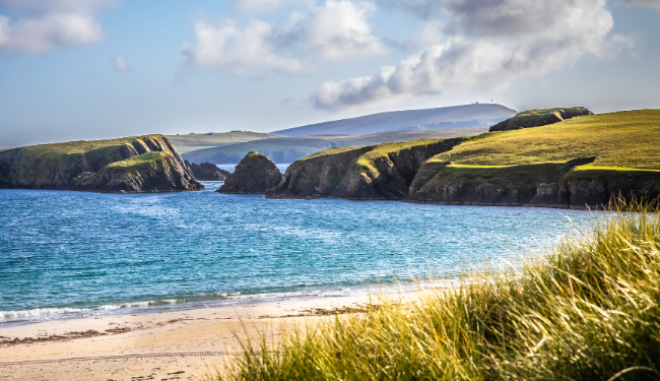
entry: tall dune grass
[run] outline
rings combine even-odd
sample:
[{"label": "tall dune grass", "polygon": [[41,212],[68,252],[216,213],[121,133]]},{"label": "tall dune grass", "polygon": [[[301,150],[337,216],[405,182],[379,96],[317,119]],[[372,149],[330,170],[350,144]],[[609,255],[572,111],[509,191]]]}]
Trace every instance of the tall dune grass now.
[{"label": "tall dune grass", "polygon": [[310,325],[304,330],[289,334],[275,344],[265,336],[259,343],[244,341],[244,355],[228,365],[225,373],[210,378],[221,380],[541,380],[660,380],[660,226],[657,207],[644,207],[635,203],[596,224],[589,233],[578,239],[566,242],[545,258],[535,260],[518,270],[496,274],[483,274],[460,283],[450,290],[432,290],[411,301],[386,301],[362,314],[338,316],[319,325]]}]

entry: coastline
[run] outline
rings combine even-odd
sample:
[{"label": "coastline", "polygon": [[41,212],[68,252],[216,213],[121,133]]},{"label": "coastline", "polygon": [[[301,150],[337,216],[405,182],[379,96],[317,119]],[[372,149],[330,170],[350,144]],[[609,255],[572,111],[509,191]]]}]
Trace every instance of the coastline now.
[{"label": "coastline", "polygon": [[[0,380],[129,380],[138,378],[159,380],[194,379],[203,375],[208,368],[220,367],[228,356],[235,356],[240,350],[240,344],[234,335],[254,337],[263,333],[276,340],[282,332],[331,318],[336,310],[340,313],[357,313],[373,300],[371,294],[276,301],[210,308],[123,315],[113,315],[80,319],[49,321],[19,326],[0,328],[0,335],[4,343],[0,347]],[[416,292],[404,292],[385,294],[404,298],[414,297]]]}]

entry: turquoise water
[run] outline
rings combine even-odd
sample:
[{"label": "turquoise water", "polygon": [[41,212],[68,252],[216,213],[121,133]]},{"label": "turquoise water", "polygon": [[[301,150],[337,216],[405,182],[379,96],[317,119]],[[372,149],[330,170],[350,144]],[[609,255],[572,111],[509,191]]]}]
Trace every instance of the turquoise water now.
[{"label": "turquoise water", "polygon": [[543,252],[576,227],[585,226],[593,216],[587,212],[533,208],[473,207],[407,204],[399,202],[358,202],[334,199],[306,200],[270,200],[260,196],[219,194],[211,191],[220,183],[206,183],[207,191],[164,194],[119,195],[62,191],[0,190],[0,324],[171,308],[194,308],[205,305],[222,305],[248,301],[351,294],[377,285],[390,284],[397,279],[407,283],[412,277],[453,276],[470,269],[481,269],[486,258],[491,265],[514,263],[522,256]]}]

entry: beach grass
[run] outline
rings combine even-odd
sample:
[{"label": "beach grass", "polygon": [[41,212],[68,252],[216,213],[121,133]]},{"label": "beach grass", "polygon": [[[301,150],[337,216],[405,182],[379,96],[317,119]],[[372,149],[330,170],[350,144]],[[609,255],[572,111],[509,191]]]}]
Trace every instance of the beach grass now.
[{"label": "beach grass", "polygon": [[614,213],[602,214],[589,233],[563,243],[545,257],[531,260],[521,267],[504,272],[486,272],[467,276],[449,289],[423,290],[420,297],[409,300],[385,298],[364,313],[341,315],[290,333],[277,341],[265,336],[259,342],[243,340],[244,354],[228,364],[222,372],[207,375],[212,380],[556,380],[660,380],[660,226],[658,208],[633,202]]},{"label": "beach grass", "polygon": [[546,163],[562,163],[578,158],[597,157],[594,162],[579,168],[590,169],[618,168],[618,170],[660,170],[660,110],[639,110],[577,117],[558,123],[545,126],[512,131],[493,132],[468,139],[448,152],[439,154],[430,159],[431,162],[450,162],[454,165],[471,166],[511,166]]}]

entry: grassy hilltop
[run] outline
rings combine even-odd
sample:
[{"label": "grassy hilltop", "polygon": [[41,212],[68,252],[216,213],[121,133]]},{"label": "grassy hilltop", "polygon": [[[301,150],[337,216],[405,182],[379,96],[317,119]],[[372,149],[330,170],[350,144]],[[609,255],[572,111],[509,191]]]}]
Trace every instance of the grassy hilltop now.
[{"label": "grassy hilltop", "polygon": [[450,162],[456,166],[472,167],[485,166],[497,167],[550,163],[560,163],[579,158],[596,157],[595,162],[575,169],[656,170],[660,170],[660,110],[642,110],[576,117],[556,124],[519,130],[489,133],[467,140],[452,150],[433,157],[430,162]]}]

